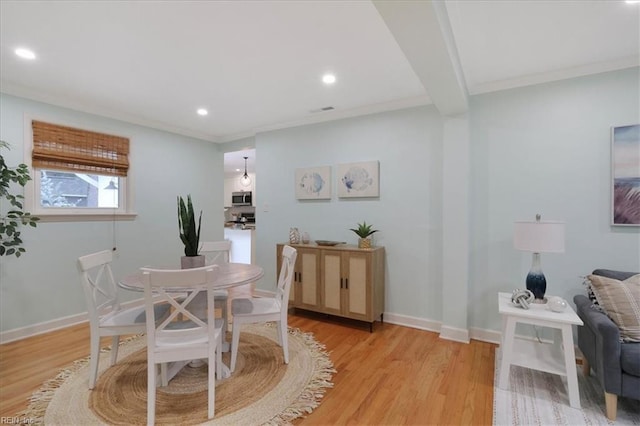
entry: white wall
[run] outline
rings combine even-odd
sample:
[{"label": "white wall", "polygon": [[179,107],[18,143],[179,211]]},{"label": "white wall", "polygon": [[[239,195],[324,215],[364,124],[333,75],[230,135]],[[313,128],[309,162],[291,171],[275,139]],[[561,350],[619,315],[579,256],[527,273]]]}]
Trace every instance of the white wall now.
[{"label": "white wall", "polygon": [[[9,165],[13,166],[23,161],[24,114],[50,119],[53,122],[130,137],[130,172],[135,192],[135,211],[139,214],[135,220],[115,223],[117,248],[114,272],[118,275],[134,272],[140,265],[179,266],[179,259],[184,250],[178,235],[176,196],[191,194],[196,208],[203,210],[202,239],[221,239],[223,235],[223,155],[215,144],[208,142],[95,116],[2,94],[0,98],[0,138],[12,144],[12,150],[2,152]],[[0,300],[1,330],[5,331],[84,312],[86,308],[75,262],[80,255],[112,247],[114,224],[110,222],[40,223],[36,229],[26,229],[23,233],[27,253],[20,258],[0,256]],[[141,295],[123,292],[124,300],[137,298]]]},{"label": "white wall", "polygon": [[[375,244],[385,246],[387,279],[386,294],[386,311],[424,318],[439,318],[441,314],[441,205],[442,122],[434,107],[421,107],[263,133],[256,136],[256,177],[258,200],[256,207],[257,263],[265,268],[265,278],[257,286],[266,289],[275,286],[276,257],[276,243],[288,241],[289,228],[294,226],[309,233],[312,239],[334,240],[357,244],[357,236],[349,230],[364,220],[381,231],[373,235]],[[336,192],[336,164],[370,160],[380,160],[380,197],[376,199],[338,199]],[[332,200],[300,201],[294,197],[294,172],[297,167],[332,166]],[[266,203],[269,212],[263,211]]]}]

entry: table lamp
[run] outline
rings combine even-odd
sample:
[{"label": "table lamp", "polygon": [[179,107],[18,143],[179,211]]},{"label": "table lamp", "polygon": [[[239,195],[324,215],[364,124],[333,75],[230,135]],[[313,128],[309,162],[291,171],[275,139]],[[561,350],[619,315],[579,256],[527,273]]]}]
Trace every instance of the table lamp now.
[{"label": "table lamp", "polygon": [[565,227],[563,222],[547,221],[541,221],[541,216],[537,213],[535,221],[516,221],[514,225],[514,247],[519,250],[533,252],[532,266],[526,278],[526,288],[533,293],[537,303],[546,303],[544,296],[546,289],[546,279],[542,271],[540,261],[540,253],[563,253],[565,249]]}]

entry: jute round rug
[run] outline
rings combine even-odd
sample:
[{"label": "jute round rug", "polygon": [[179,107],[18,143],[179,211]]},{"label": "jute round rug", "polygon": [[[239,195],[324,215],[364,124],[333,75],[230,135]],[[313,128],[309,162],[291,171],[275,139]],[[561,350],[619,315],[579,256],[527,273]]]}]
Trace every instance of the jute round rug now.
[{"label": "jute round rug", "polygon": [[[313,335],[289,328],[289,341],[290,357],[288,366],[283,363],[282,348],[277,345],[277,333],[273,324],[243,326],[235,373],[216,383],[215,418],[207,422],[207,366],[183,368],[167,387],[158,388],[156,395],[156,424],[191,424],[276,425],[285,424],[312,411],[318,405],[327,388],[332,386],[333,365],[323,346],[314,340]],[[46,383],[32,396],[30,406],[23,415],[39,424],[54,425],[79,425],[100,424],[119,425],[146,424],[147,378],[145,337],[141,336],[123,343],[119,349],[118,364],[109,368],[109,356],[102,353],[99,368],[99,378],[94,390],[88,391],[88,359],[79,360]],[[228,366],[230,354],[224,354],[223,360]]]}]

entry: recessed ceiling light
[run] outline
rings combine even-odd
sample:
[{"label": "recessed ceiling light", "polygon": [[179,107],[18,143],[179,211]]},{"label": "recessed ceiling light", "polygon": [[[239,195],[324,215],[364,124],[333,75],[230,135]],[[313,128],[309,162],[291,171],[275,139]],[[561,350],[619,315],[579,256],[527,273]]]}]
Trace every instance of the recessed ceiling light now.
[{"label": "recessed ceiling light", "polygon": [[202,108],[201,108],[197,110],[197,114],[202,115],[200,116],[204,116],[208,115],[208,111],[206,109]]},{"label": "recessed ceiling light", "polygon": [[640,2],[640,0],[626,0],[626,3],[629,4],[639,4]]},{"label": "recessed ceiling light", "polygon": [[331,84],[335,83],[336,79],[335,75],[331,74],[325,74],[324,76],[323,74],[322,81],[326,84]]},{"label": "recessed ceiling light", "polygon": [[20,57],[26,59],[35,59],[36,57],[35,53],[32,51],[28,49],[24,48],[18,48],[15,50],[15,54]]}]

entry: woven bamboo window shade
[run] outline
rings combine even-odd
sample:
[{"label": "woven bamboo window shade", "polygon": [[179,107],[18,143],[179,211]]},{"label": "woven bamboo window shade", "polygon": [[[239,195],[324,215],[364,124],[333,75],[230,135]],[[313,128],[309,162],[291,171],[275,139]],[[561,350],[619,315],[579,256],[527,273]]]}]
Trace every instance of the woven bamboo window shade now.
[{"label": "woven bamboo window shade", "polygon": [[33,120],[32,124],[33,132],[33,142],[32,163],[33,167],[105,175],[126,177],[128,170],[129,139],[121,137],[52,124]]}]

